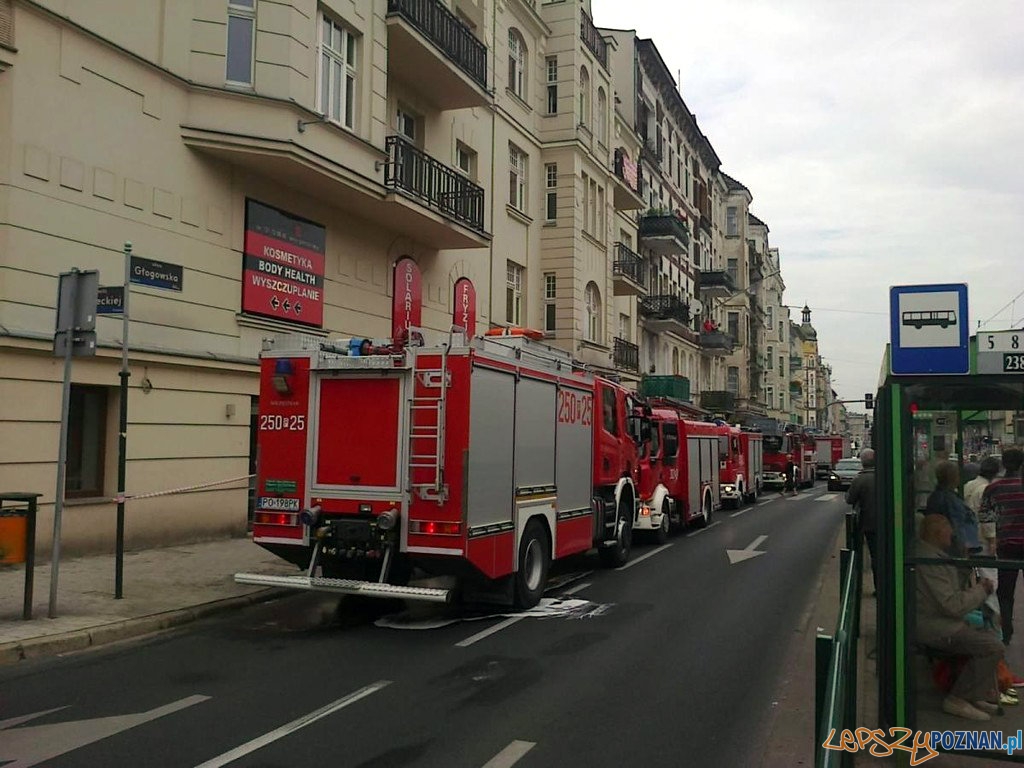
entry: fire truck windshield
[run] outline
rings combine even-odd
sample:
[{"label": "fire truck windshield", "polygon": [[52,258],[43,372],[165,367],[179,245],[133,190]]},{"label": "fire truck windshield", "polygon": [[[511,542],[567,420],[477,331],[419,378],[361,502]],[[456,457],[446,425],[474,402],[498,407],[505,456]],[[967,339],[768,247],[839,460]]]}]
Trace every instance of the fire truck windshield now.
[{"label": "fire truck windshield", "polygon": [[763,450],[767,453],[778,453],[782,452],[782,436],[776,436],[766,435],[763,439]]}]

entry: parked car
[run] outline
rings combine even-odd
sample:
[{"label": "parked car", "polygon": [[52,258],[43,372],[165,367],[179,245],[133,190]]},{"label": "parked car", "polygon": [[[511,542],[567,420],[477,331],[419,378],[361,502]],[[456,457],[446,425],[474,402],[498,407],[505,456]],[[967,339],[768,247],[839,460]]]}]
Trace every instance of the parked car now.
[{"label": "parked car", "polygon": [[857,458],[846,458],[838,461],[835,467],[829,475],[828,482],[828,491],[845,490],[849,488],[853,480],[862,469],[861,459]]}]

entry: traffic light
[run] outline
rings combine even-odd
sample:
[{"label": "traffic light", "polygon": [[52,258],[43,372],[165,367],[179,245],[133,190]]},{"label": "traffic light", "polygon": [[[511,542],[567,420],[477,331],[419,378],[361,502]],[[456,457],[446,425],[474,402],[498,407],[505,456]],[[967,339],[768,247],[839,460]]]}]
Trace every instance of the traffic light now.
[{"label": "traffic light", "polygon": [[873,400],[873,393],[866,393],[864,397],[865,407],[867,409],[873,409],[874,405]]}]

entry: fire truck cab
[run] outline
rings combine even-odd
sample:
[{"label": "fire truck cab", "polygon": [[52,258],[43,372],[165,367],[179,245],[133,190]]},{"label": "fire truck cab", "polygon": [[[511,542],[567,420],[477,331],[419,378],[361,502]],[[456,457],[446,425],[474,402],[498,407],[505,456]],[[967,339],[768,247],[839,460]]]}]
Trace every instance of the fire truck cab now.
[{"label": "fire truck cab", "polygon": [[723,503],[739,509],[745,502],[754,502],[761,491],[763,470],[763,450],[761,433],[738,427],[730,427],[728,435],[720,438],[721,444],[720,469],[721,477],[721,495]]},{"label": "fire truck cab", "polygon": [[763,438],[764,450],[764,486],[782,489],[785,485],[786,479],[785,475],[788,464],[793,463],[793,484],[798,487],[813,486],[815,479],[814,438],[801,432],[790,431],[765,434]]},{"label": "fire truck cab", "polygon": [[266,341],[261,364],[254,541],[305,571],[303,576],[282,577],[236,574],[236,582],[309,590],[435,601],[452,601],[453,589],[409,585],[411,575],[450,575],[468,591],[494,592],[499,600],[528,608],[541,600],[551,561],[596,547],[606,565],[621,565],[628,559],[638,498],[634,483],[640,438],[627,416],[633,405],[630,393],[619,385],[577,370],[569,356],[520,333],[469,339],[454,332],[438,345],[424,345],[424,333],[411,328],[407,343],[359,339],[326,342],[318,337],[285,335]]}]

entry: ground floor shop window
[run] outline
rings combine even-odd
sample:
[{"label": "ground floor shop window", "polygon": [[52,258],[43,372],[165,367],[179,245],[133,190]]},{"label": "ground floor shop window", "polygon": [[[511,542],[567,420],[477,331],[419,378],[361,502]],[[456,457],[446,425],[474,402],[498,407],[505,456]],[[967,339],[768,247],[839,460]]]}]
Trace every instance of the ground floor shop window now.
[{"label": "ground floor shop window", "polygon": [[103,495],[104,485],[104,469],[106,450],[106,431],[108,392],[107,388],[72,384],[71,388],[69,414],[65,494],[67,498],[95,497]]}]

